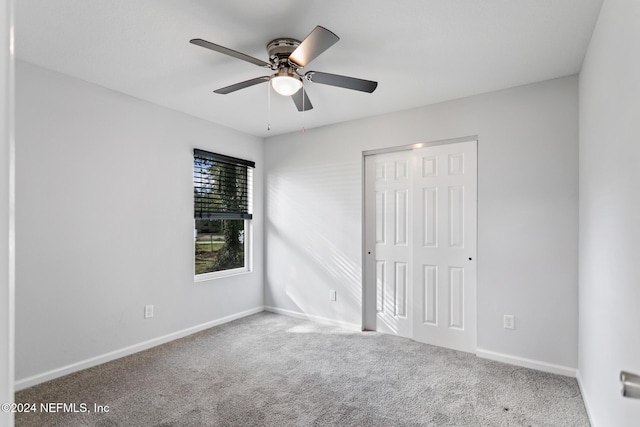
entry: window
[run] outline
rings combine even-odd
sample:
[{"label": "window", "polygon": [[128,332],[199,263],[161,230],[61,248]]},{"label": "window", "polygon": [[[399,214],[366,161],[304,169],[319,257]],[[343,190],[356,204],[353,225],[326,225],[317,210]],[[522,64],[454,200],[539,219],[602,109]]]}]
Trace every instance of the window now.
[{"label": "window", "polygon": [[250,221],[252,217],[252,171],[255,166],[253,162],[195,149],[194,154],[194,214],[195,230],[194,234],[195,274],[198,279],[207,279],[237,273],[250,271]]}]

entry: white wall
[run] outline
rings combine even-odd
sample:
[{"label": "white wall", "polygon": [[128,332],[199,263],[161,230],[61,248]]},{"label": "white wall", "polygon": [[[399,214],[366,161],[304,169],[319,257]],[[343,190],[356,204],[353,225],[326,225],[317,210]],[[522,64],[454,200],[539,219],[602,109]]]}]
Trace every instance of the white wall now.
[{"label": "white wall", "polygon": [[579,340],[580,378],[586,403],[595,426],[637,426],[640,419],[640,400],[624,399],[620,393],[619,371],[625,369],[640,375],[640,282],[638,271],[640,232],[640,58],[640,2],[632,0],[605,0],[588,51],[580,77],[580,277],[580,331]]},{"label": "white wall", "polygon": [[[478,347],[484,350],[570,368],[577,368],[577,295],[578,93],[577,76],[572,76],[411,110],[270,138],[266,142],[266,259],[265,306],[361,325],[362,268],[362,151],[372,149],[474,135],[479,135],[478,198]],[[502,329],[503,314],[515,314],[517,330],[513,331]],[[337,289],[338,301],[329,302],[329,289]]]},{"label": "white wall", "polygon": [[[253,273],[205,282],[193,283],[193,151],[194,147],[256,161],[253,235],[258,256],[262,246],[263,142],[261,138],[250,136],[19,61],[16,70],[16,112],[17,178],[16,377],[19,383],[31,377],[43,380],[52,371],[169,334],[249,310],[262,308],[263,300],[263,268],[261,255],[255,258]],[[149,320],[143,320],[143,307],[146,303],[155,305],[155,317]]]},{"label": "white wall", "polygon": [[[13,249],[11,235],[13,231],[10,210],[12,206],[12,187],[13,179],[12,158],[13,142],[12,138],[13,124],[12,116],[13,102],[13,53],[10,47],[10,30],[13,24],[12,14],[13,10],[13,2],[6,0],[0,0],[0,243],[0,309],[0,403],[6,403],[13,402],[14,359],[13,332],[13,281],[12,277],[13,267]],[[13,426],[13,413],[0,411],[0,426]]]}]

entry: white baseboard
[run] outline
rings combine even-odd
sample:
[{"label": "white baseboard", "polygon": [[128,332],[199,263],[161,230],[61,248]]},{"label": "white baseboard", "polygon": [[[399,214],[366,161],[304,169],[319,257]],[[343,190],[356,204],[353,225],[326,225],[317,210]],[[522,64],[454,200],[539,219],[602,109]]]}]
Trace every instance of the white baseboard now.
[{"label": "white baseboard", "polygon": [[588,418],[591,426],[595,426],[589,404],[589,400],[584,388],[583,383],[580,372],[578,369],[576,377],[578,384],[582,397],[583,402],[585,407]]},{"label": "white baseboard", "polygon": [[244,317],[264,311],[264,307],[260,306],[255,308],[241,312],[185,329],[146,341],[101,355],[74,363],[39,374],[15,381],[15,390],[17,391],[57,378],[120,358],[172,341],[195,333],[222,324]]},{"label": "white baseboard", "polygon": [[476,356],[482,358],[501,362],[513,365],[529,368],[537,370],[576,378],[577,374],[577,369],[568,367],[516,356],[481,349],[477,348],[476,351]]},{"label": "white baseboard", "polygon": [[316,322],[340,327],[351,330],[357,331],[361,331],[362,329],[361,325],[343,321],[333,319],[325,318],[325,317],[307,314],[300,312],[268,306],[265,306],[263,310],[274,313]]}]

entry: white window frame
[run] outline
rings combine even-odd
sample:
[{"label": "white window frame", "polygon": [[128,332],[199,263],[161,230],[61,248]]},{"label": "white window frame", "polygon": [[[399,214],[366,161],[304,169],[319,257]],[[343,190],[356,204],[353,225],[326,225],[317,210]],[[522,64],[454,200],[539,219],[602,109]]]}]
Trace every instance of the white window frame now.
[{"label": "white window frame", "polygon": [[[244,267],[197,274],[194,274],[194,282],[199,282],[249,273],[253,270],[252,256],[253,240],[253,231],[252,220],[246,219],[244,221],[244,229],[245,233],[244,240],[244,255],[245,265]],[[194,220],[194,248],[195,250],[196,229]],[[194,257],[192,264],[195,268],[195,259]],[[195,256],[195,252],[193,249],[192,252]]]},{"label": "white window frame", "polygon": [[[253,272],[253,223],[252,219],[244,219],[244,265],[243,267],[204,273],[195,274],[195,244],[197,236],[196,221],[194,218],[193,227],[194,231],[192,251],[193,256],[191,265],[194,271],[194,283],[229,277]],[[250,212],[252,211],[253,199],[253,166],[247,169],[248,178],[247,195],[249,199]]]}]

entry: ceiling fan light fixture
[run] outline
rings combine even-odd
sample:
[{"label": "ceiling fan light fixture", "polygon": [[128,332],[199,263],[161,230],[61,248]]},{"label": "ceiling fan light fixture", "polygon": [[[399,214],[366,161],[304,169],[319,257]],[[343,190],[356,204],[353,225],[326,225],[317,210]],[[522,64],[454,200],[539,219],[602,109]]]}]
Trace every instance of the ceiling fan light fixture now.
[{"label": "ceiling fan light fixture", "polygon": [[279,94],[285,96],[290,96],[296,93],[302,87],[302,83],[301,79],[290,71],[282,69],[271,78],[271,84],[274,90]]}]

